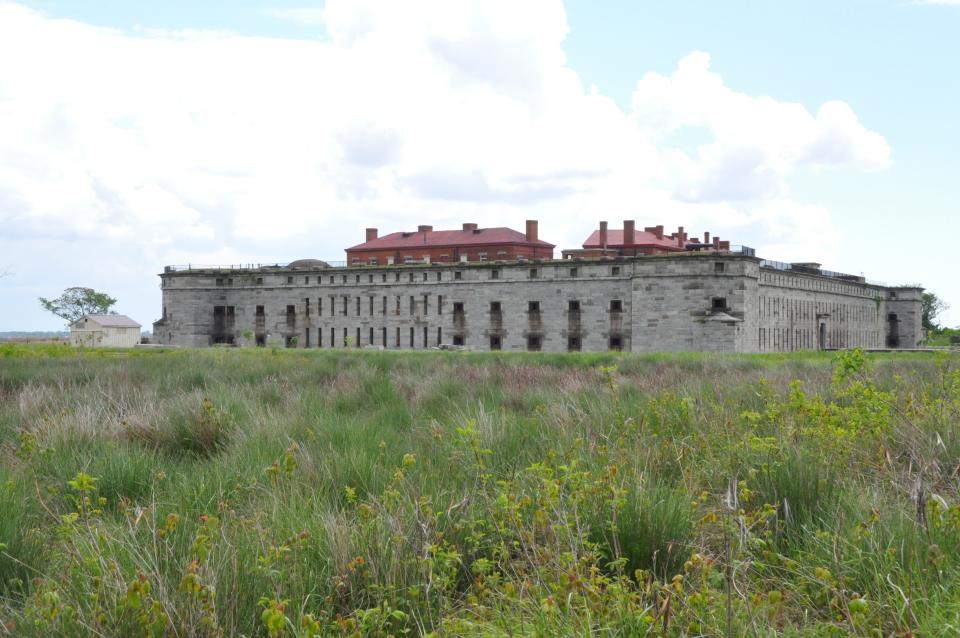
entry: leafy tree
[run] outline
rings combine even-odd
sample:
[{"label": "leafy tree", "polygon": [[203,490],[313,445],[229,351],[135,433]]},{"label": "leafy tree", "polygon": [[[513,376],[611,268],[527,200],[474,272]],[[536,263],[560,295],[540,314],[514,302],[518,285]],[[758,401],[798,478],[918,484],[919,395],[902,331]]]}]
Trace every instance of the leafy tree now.
[{"label": "leafy tree", "polygon": [[925,331],[931,331],[938,332],[942,329],[936,319],[951,306],[931,292],[925,292],[922,296],[922,302],[921,306],[922,316],[922,326]]},{"label": "leafy tree", "polygon": [[66,289],[61,296],[53,299],[39,298],[40,306],[55,315],[71,323],[87,314],[110,314],[110,308],[118,301],[105,293],[98,292],[91,288],[79,287],[72,287]]}]

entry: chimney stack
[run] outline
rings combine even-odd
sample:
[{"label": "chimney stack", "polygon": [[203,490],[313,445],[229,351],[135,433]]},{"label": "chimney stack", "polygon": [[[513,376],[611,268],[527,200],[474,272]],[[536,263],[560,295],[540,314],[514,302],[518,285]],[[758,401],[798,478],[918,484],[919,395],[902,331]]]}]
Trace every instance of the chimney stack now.
[{"label": "chimney stack", "polygon": [[629,247],[635,244],[635,220],[624,220],[623,235],[623,243],[625,247]]},{"label": "chimney stack", "polygon": [[678,247],[683,248],[685,247],[685,242],[684,227],[679,225],[678,229],[677,236],[676,234]]},{"label": "chimney stack", "polygon": [[538,241],[538,224],[537,220],[526,220],[526,240],[529,242],[534,242]]},{"label": "chimney stack", "polygon": [[608,246],[608,223],[605,221],[601,221],[599,228],[599,242],[602,249],[606,250]]},{"label": "chimney stack", "polygon": [[659,239],[663,239],[664,233],[664,229],[663,225],[658,225],[655,227],[656,231],[656,237]]},{"label": "chimney stack", "polygon": [[704,238],[703,243],[709,245],[710,243],[710,233],[711,232],[708,231],[704,232]]},{"label": "chimney stack", "polygon": [[433,229],[432,225],[419,225],[418,228],[418,232],[422,233],[431,232]]},{"label": "chimney stack", "polygon": [[713,244],[714,250],[719,250],[720,248],[720,238],[716,235],[713,239]]},{"label": "chimney stack", "polygon": [[463,231],[476,231],[478,227],[476,223],[463,223],[462,227]]},{"label": "chimney stack", "polygon": [[366,242],[372,241],[378,238],[378,228],[367,228],[366,231]]}]

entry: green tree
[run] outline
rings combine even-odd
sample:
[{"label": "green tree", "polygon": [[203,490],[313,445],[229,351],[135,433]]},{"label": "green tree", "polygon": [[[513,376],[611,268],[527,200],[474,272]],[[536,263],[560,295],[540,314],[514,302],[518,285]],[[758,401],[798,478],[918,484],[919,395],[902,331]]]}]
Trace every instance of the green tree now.
[{"label": "green tree", "polygon": [[98,292],[91,288],[79,287],[72,287],[67,289],[58,297],[53,299],[39,298],[40,306],[55,315],[71,323],[87,314],[109,314],[111,307],[117,303],[117,299],[110,297],[107,293]]},{"label": "green tree", "polygon": [[925,331],[930,331],[939,332],[941,327],[937,320],[940,315],[951,306],[931,292],[925,292],[922,296],[922,302],[921,306],[922,316],[922,326]]}]

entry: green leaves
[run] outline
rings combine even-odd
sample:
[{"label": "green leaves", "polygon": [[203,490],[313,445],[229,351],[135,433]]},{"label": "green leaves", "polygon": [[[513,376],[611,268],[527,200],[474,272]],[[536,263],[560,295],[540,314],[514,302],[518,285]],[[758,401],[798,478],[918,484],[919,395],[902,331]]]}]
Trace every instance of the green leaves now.
[{"label": "green leaves", "polygon": [[88,314],[109,314],[111,307],[117,303],[117,299],[111,297],[105,293],[98,292],[91,288],[81,287],[72,287],[67,289],[58,297],[53,299],[39,298],[39,303],[43,309],[71,323]]}]

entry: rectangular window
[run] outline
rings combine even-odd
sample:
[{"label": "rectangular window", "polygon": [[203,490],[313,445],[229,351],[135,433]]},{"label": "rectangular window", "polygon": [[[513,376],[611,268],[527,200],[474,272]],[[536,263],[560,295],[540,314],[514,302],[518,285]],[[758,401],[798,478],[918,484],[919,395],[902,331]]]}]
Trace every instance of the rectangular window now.
[{"label": "rectangular window", "polygon": [[228,278],[226,282],[228,286],[232,286],[233,284],[233,280],[232,278]]},{"label": "rectangular window", "polygon": [[428,341],[429,335],[429,331],[428,326],[423,326],[423,348],[425,349],[429,347]]},{"label": "rectangular window", "polygon": [[570,300],[568,303],[568,311],[571,313],[579,313],[581,309],[579,300]]},{"label": "rectangular window", "polygon": [[574,278],[578,277],[578,268],[574,267],[569,269],[569,277]]},{"label": "rectangular window", "polygon": [[568,338],[567,350],[570,352],[576,352],[581,351],[581,340],[579,336],[570,335]]},{"label": "rectangular window", "polygon": [[725,311],[727,308],[726,299],[721,297],[714,297],[711,301],[711,306],[712,310],[717,311]]},{"label": "rectangular window", "polygon": [[358,348],[361,347],[361,330],[359,326],[355,329],[356,338],[355,339],[354,347]]},{"label": "rectangular window", "polygon": [[404,256],[403,260],[405,264],[410,264],[414,263],[414,260],[412,256]]},{"label": "rectangular window", "polygon": [[323,298],[318,296],[317,301],[317,315],[321,317],[322,317],[323,305]]},{"label": "rectangular window", "polygon": [[454,335],[453,338],[453,345],[458,346],[463,346],[464,344],[464,339],[463,335]]},{"label": "rectangular window", "polygon": [[370,265],[376,266],[378,263],[378,258],[376,257],[370,257],[369,260],[368,259]]},{"label": "rectangular window", "polygon": [[[330,315],[331,317],[335,316],[335,303],[336,297],[332,295],[330,297]],[[333,347],[333,345],[331,342],[331,347]]]},{"label": "rectangular window", "polygon": [[496,280],[496,279],[500,279],[500,270],[498,269],[492,269],[490,272],[490,278]]},{"label": "rectangular window", "polygon": [[387,337],[387,328],[383,326],[382,331],[382,344],[384,348],[388,348]]},{"label": "rectangular window", "polygon": [[215,283],[216,286],[223,286],[224,284],[224,279],[222,278],[216,278]]},{"label": "rectangular window", "polygon": [[502,347],[502,343],[501,336],[497,335],[490,335],[490,350],[495,351],[499,351]]},{"label": "rectangular window", "polygon": [[617,335],[611,335],[609,339],[609,349],[615,351],[622,351],[622,337]]},{"label": "rectangular window", "polygon": [[437,339],[436,343],[438,347],[442,344],[442,327],[438,326],[437,329]]},{"label": "rectangular window", "polygon": [[463,302],[454,302],[453,306],[453,310],[454,314],[463,314],[464,312],[464,306]]},{"label": "rectangular window", "polygon": [[401,277],[401,273],[398,271],[399,272],[395,272],[395,281],[398,282],[399,282]]},{"label": "rectangular window", "polygon": [[360,276],[361,275],[357,274],[355,276],[355,283],[360,283]]},{"label": "rectangular window", "polygon": [[286,308],[286,314],[289,315],[294,315],[295,313],[295,305],[287,305]]},{"label": "rectangular window", "polygon": [[614,276],[619,276],[621,273],[621,267],[619,266],[612,266],[611,269],[611,275]]},{"label": "rectangular window", "polygon": [[330,327],[330,345],[331,349],[336,347],[335,328],[336,327]]},{"label": "rectangular window", "polygon": [[438,272],[440,271],[436,272],[436,280],[438,281],[442,281],[442,272]]},{"label": "rectangular window", "polygon": [[263,283],[263,277],[257,277],[256,280],[256,284],[258,285],[262,285]]},{"label": "rectangular window", "polygon": [[409,329],[409,346],[411,349],[415,348],[415,329],[412,325]]},{"label": "rectangular window", "polygon": [[423,313],[424,315],[428,315],[429,309],[428,301],[429,297],[429,295],[424,293],[423,298]]},{"label": "rectangular window", "polygon": [[621,313],[623,310],[623,304],[622,300],[610,300],[610,313]]},{"label": "rectangular window", "polygon": [[387,296],[383,296],[382,299],[382,314],[385,315],[387,314]]},{"label": "rectangular window", "polygon": [[395,313],[396,315],[400,315],[401,311],[401,298],[398,294],[398,296],[396,296]]},{"label": "rectangular window", "polygon": [[370,326],[369,331],[369,343],[370,345],[374,345],[374,328]]},{"label": "rectangular window", "polygon": [[725,271],[725,264],[722,262],[715,262],[714,265],[714,272],[717,273],[724,273]]},{"label": "rectangular window", "polygon": [[287,279],[287,284],[293,284],[293,276],[288,276]]},{"label": "rectangular window", "polygon": [[342,311],[343,316],[347,316],[348,314],[349,296],[345,295],[343,297],[343,313]]},{"label": "rectangular window", "polygon": [[443,296],[438,294],[437,299],[437,307],[438,313],[437,311],[438,316],[443,314]]},{"label": "rectangular window", "polygon": [[540,311],[540,301],[528,301],[528,314],[535,314],[539,315]]},{"label": "rectangular window", "polygon": [[454,280],[461,280],[462,278],[462,272],[460,271],[455,271],[454,274]]},{"label": "rectangular window", "polygon": [[372,316],[374,315],[374,297],[370,295],[369,300],[369,315]]},{"label": "rectangular window", "polygon": [[527,351],[541,351],[541,337],[538,335],[528,335],[527,340]]},{"label": "rectangular window", "polygon": [[310,278],[309,276],[305,276],[304,279],[304,284],[309,284],[310,282]]},{"label": "rectangular window", "polygon": [[401,345],[401,329],[398,325],[395,330],[395,347],[400,349]]},{"label": "rectangular window", "polygon": [[490,302],[490,314],[497,314],[501,313],[501,302],[496,301],[494,302]]},{"label": "rectangular window", "polygon": [[381,281],[385,283],[387,280],[387,273],[382,273],[381,276]]},{"label": "rectangular window", "polygon": [[356,315],[358,318],[361,314],[361,298],[358,296],[356,299],[355,307]]},{"label": "rectangular window", "polygon": [[334,275],[330,275],[329,278],[329,282],[330,284],[334,284]]},{"label": "rectangular window", "polygon": [[347,276],[348,275],[344,274],[341,276],[341,280],[343,284],[346,284],[347,282]]},{"label": "rectangular window", "polygon": [[416,304],[415,297],[411,295],[409,298],[409,314],[411,315],[415,315],[415,306]]},{"label": "rectangular window", "polygon": [[478,260],[482,262],[484,262],[488,260],[488,254],[485,252],[479,252],[478,255]]},{"label": "rectangular window", "polygon": [[255,311],[255,313],[257,317],[261,317],[265,316],[265,307],[262,305],[257,305]]},{"label": "rectangular window", "polygon": [[531,268],[529,271],[529,278],[532,279],[537,279],[539,276],[539,270],[536,268]]},{"label": "rectangular window", "polygon": [[424,272],[423,271],[422,276],[423,281],[428,281],[428,277],[429,273],[428,272]]},{"label": "rectangular window", "polygon": [[411,284],[414,280],[414,273],[410,272],[412,273],[408,273],[408,280]]},{"label": "rectangular window", "polygon": [[368,277],[368,283],[373,283],[374,278],[373,274],[369,274]]},{"label": "rectangular window", "polygon": [[308,317],[310,316],[310,302],[309,298],[305,298],[304,300],[305,304],[305,316]]}]

